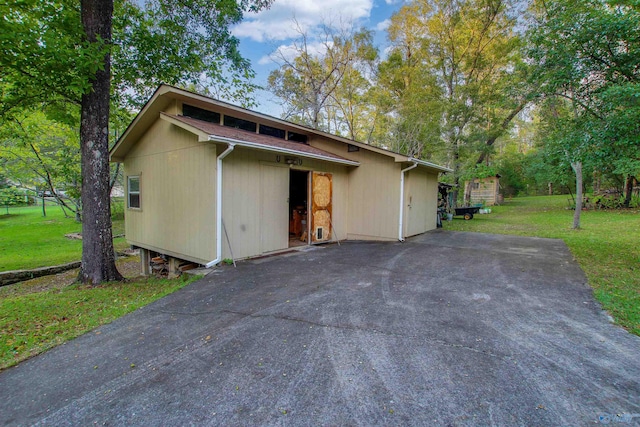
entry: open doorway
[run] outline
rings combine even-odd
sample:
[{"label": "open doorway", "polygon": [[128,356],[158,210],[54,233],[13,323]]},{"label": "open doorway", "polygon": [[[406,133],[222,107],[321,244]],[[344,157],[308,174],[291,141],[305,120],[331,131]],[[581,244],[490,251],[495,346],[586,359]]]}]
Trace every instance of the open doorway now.
[{"label": "open doorway", "polygon": [[309,172],[290,169],[289,192],[289,247],[307,245],[308,237],[308,225],[307,214],[308,202],[309,180]]}]

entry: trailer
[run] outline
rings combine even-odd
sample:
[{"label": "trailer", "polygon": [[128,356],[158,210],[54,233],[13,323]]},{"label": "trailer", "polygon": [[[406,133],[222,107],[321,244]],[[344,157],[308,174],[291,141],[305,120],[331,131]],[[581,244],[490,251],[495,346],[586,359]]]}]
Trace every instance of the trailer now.
[{"label": "trailer", "polygon": [[473,219],[474,214],[478,213],[480,208],[481,207],[456,207],[455,210],[455,215],[458,216],[462,215],[463,216],[465,220],[469,220]]}]

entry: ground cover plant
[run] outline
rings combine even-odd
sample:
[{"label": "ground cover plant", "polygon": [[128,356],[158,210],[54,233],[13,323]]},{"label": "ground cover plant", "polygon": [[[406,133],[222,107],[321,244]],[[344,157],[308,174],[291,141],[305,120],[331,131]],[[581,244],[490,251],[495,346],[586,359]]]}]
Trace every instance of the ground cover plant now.
[{"label": "ground cover plant", "polygon": [[[24,360],[81,335],[101,325],[105,324],[171,293],[196,280],[199,276],[185,275],[173,280],[151,278],[133,277],[127,282],[105,283],[98,286],[91,286],[74,283],[79,272],[75,269],[61,275],[44,277],[0,288],[0,370],[16,364]],[[139,257],[134,257],[117,263],[119,270],[126,276],[137,276],[139,269]]]},{"label": "ground cover plant", "polygon": [[[80,260],[82,251],[82,241],[66,238],[66,234],[81,232],[82,226],[72,217],[66,217],[60,208],[53,204],[46,206],[46,218],[42,213],[42,206],[10,207],[7,215],[4,209],[0,215],[0,271],[18,270],[57,265]],[[124,234],[124,219],[113,220],[113,236]],[[124,237],[114,239],[116,250],[121,250],[128,247]]]},{"label": "ground cover plant", "polygon": [[582,212],[581,228],[576,230],[571,229],[573,211],[569,209],[569,196],[540,196],[509,199],[501,206],[491,207],[492,212],[487,215],[476,214],[471,221],[464,221],[460,216],[451,221],[443,221],[443,227],[448,230],[508,234],[563,239],[586,275],[596,298],[618,323],[634,334],[640,335],[640,245],[640,209],[610,210],[588,210]]}]

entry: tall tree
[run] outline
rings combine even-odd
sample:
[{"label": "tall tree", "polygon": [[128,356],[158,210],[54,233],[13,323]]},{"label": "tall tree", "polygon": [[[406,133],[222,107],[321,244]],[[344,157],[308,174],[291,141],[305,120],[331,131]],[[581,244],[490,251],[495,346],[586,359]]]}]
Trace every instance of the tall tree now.
[{"label": "tall tree", "polygon": [[[79,278],[83,283],[97,284],[106,281],[122,280],[123,278],[116,268],[111,223],[109,167],[108,153],[111,74],[111,53],[107,49],[102,58],[101,65],[91,80],[91,88],[81,96],[81,117],[80,128],[82,181],[86,190],[82,192],[83,218],[83,235],[82,260]],[[113,0],[81,0],[81,19],[87,40],[90,44],[103,43],[111,45],[113,10]]]},{"label": "tall tree", "polygon": [[37,112],[22,116],[15,116],[0,127],[0,164],[3,170],[19,188],[28,190],[33,194],[46,190],[66,212],[74,213],[79,219],[81,209],[80,196],[80,157],[77,131],[62,123],[51,120],[42,112]]},{"label": "tall tree", "polygon": [[[143,3],[127,0],[111,0],[82,1],[56,0],[45,2],[27,0],[0,5],[3,18],[0,22],[0,64],[4,72],[0,82],[1,100],[0,113],[5,118],[24,108],[41,108],[60,119],[70,120],[80,107],[80,135],[82,175],[83,229],[83,255],[80,280],[90,283],[122,279],[114,264],[109,202],[108,131],[111,99],[120,107],[140,101],[160,79],[169,83],[198,82],[203,77],[235,87],[242,86],[243,79],[251,74],[248,62],[241,57],[237,48],[238,41],[230,33],[229,27],[240,21],[244,11],[257,11],[270,5],[271,0],[210,1],[204,0],[187,0],[180,2],[165,0],[151,0]],[[110,68],[113,53],[114,69]],[[114,85],[110,84],[113,71]]]},{"label": "tall tree", "polygon": [[270,90],[281,99],[285,110],[285,118],[322,130],[345,134],[353,140],[367,134],[365,121],[361,116],[363,105],[362,99],[365,95],[370,84],[367,73],[372,63],[377,59],[377,53],[372,44],[372,34],[364,29],[357,31],[335,29],[325,24],[319,40],[312,39],[306,31],[298,27],[299,37],[292,45],[293,56],[290,51],[278,50],[272,55],[281,66],[270,73],[268,80]]},{"label": "tall tree", "polygon": [[[636,2],[624,0],[616,1],[582,0],[572,2],[554,1],[534,2],[533,9],[534,24],[529,34],[531,42],[530,56],[537,65],[536,75],[540,86],[547,97],[558,97],[570,100],[573,108],[573,120],[583,145],[590,145],[589,158],[599,170],[626,176],[627,182],[632,182],[640,172],[640,111],[637,100],[640,95],[640,10]],[[567,143],[565,151],[569,153],[574,150],[576,138],[559,138]],[[579,168],[575,168],[577,178],[580,174]]]},{"label": "tall tree", "polygon": [[447,162],[453,170],[454,183],[459,184],[466,158],[477,157],[483,146],[491,146],[498,136],[507,131],[512,118],[527,104],[529,95],[527,90],[520,90],[516,73],[522,65],[520,54],[520,40],[515,31],[516,22],[514,10],[508,0],[413,0],[393,16],[389,34],[394,48],[389,61],[397,61],[396,57],[400,57],[404,67],[409,67],[414,72],[404,74],[404,86],[409,87],[413,76],[431,76],[430,90],[423,95],[424,105],[435,105],[428,113],[439,112],[437,123],[438,128],[431,131],[446,146]]}]

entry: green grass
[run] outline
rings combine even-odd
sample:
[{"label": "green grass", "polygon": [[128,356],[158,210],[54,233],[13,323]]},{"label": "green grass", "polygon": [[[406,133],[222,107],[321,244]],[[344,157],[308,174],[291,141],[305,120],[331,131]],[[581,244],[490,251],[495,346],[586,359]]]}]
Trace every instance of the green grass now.
[{"label": "green grass", "polygon": [[[72,218],[66,218],[59,207],[52,205],[46,207],[47,217],[42,217],[42,207],[10,207],[8,216],[3,208],[0,212],[0,271],[18,270],[57,265],[81,260],[82,241],[66,238],[65,234],[81,232],[81,225]],[[120,219],[113,222],[113,235],[124,234],[124,221]],[[124,238],[118,238],[113,241],[117,249],[125,249],[127,245]]]},{"label": "green grass", "polygon": [[493,213],[486,215],[477,214],[471,221],[465,221],[460,217],[456,217],[452,222],[443,221],[444,229],[465,231],[519,235],[563,239],[585,273],[596,297],[619,324],[636,335],[640,335],[640,210],[597,210],[583,211],[581,215],[581,229],[571,230],[573,211],[567,209],[569,196],[541,196],[516,198],[506,201],[503,206],[491,207]]},{"label": "green grass", "polygon": [[175,280],[141,279],[135,282],[119,283],[109,283],[94,287],[79,285],[73,285],[57,289],[33,293],[16,292],[0,297],[0,369],[6,368],[78,336],[175,291],[199,277],[187,275]]}]

